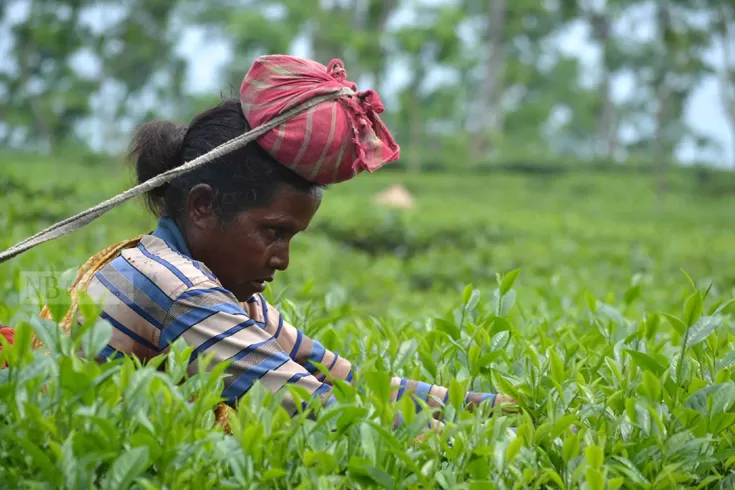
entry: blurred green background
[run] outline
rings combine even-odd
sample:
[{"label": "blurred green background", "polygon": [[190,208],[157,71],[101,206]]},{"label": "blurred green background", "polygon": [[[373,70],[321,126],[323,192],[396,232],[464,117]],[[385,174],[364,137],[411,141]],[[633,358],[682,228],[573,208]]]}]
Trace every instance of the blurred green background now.
[{"label": "blurred green background", "polygon": [[[708,0],[635,1],[631,0],[486,0],[337,0],[247,1],[132,0],[120,1],[4,0],[0,8],[0,245],[4,249],[53,223],[125,190],[134,180],[123,159],[132,129],[142,121],[163,117],[186,123],[196,112],[235,92],[253,59],[260,54],[283,53],[309,57],[325,64],[339,57],[360,89],[376,88],[387,106],[383,117],[403,149],[400,162],[329,190],[311,229],[296,239],[290,269],[273,284],[269,294],[300,301],[325,299],[366,315],[424,318],[452,306],[467,283],[488,291],[494,288],[497,274],[521,267],[518,302],[525,314],[561,317],[587,290],[600,299],[636,311],[676,309],[687,289],[682,268],[716,297],[731,297],[735,285],[733,225],[735,134],[735,2]],[[89,256],[112,242],[151,230],[155,222],[138,201],[122,205],[82,231],[30,251],[0,267],[0,323],[35,309],[19,299],[21,271],[74,270]],[[377,204],[375,196],[398,184],[414,199],[411,210]]]}]

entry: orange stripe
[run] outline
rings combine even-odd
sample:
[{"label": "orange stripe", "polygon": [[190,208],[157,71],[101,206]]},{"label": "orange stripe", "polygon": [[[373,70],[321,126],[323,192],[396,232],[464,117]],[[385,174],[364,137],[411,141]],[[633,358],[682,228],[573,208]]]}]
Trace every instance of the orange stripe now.
[{"label": "orange stripe", "polygon": [[327,152],[330,148],[332,144],[336,127],[337,107],[337,102],[331,102],[331,123],[328,138],[322,153],[313,170],[311,176],[313,178],[317,175],[325,159]]},{"label": "orange stripe", "polygon": [[309,109],[306,115],[306,126],[304,134],[304,138],[299,152],[293,162],[289,168],[293,169],[299,164],[301,159],[306,151],[309,145],[312,133],[313,120],[314,114],[318,107],[313,107]]},{"label": "orange stripe", "polygon": [[342,161],[347,144],[349,140],[349,136],[344,139],[344,140],[338,154],[335,164],[335,168],[333,174],[333,181],[338,174],[342,164]]},{"label": "orange stripe", "polygon": [[273,154],[277,153],[285,136],[286,132],[286,123],[279,125],[275,130],[277,131],[277,137],[275,141],[271,150]]}]

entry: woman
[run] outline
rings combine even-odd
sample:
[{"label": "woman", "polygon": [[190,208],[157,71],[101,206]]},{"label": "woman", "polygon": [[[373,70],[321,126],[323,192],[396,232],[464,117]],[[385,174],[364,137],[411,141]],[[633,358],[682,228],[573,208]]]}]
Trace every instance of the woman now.
[{"label": "woman", "polygon": [[[100,355],[100,360],[127,353],[145,360],[166,352],[170,343],[180,338],[194,348],[190,363],[190,373],[197,373],[197,359],[212,354],[214,363],[230,360],[223,396],[232,407],[258,380],[274,393],[289,385],[301,386],[326,405],[333,401],[331,381],[313,365],[314,361],[328,367],[331,377],[351,382],[357,369],[350,361],[330,351],[287,322],[262,296],[266,283],[288,268],[290,240],[307,228],[320,205],[324,184],[348,179],[364,168],[371,170],[398,157],[398,148],[376,115],[382,111],[377,94],[368,91],[351,100],[326,103],[276,129],[260,139],[146,194],[147,206],[159,217],[157,228],[121,252],[94,274],[86,292],[103,306],[102,317],[114,327],[112,339]],[[274,56],[259,58],[244,81],[240,99],[228,100],[196,116],[187,128],[161,120],[142,125],[134,136],[132,154],[139,183],[179,166],[244,133],[304,98],[304,94],[334,83],[347,84],[342,63],[334,62],[327,68],[307,60]],[[395,377],[394,400],[413,393],[433,407],[448,399],[447,388]],[[467,393],[468,406],[487,400],[494,405],[501,397],[480,393]],[[283,401],[292,415],[297,408],[287,392]]]}]

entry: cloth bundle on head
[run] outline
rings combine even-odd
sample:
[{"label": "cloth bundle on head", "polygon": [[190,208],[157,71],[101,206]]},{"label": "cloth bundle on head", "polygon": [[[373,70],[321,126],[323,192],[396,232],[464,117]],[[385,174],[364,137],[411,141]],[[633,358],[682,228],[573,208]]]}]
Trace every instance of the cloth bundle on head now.
[{"label": "cloth bundle on head", "polygon": [[243,112],[251,127],[256,127],[308,100],[346,86],[356,92],[355,96],[323,102],[281,124],[258,138],[257,143],[276,160],[309,181],[321,184],[330,184],[345,181],[365,170],[372,172],[399,158],[400,148],[378,115],[385,110],[379,96],[374,90],[358,92],[355,84],[347,80],[347,74],[342,61],[335,59],[327,67],[315,61],[284,55],[268,55],[256,59],[241,84],[240,97]]}]

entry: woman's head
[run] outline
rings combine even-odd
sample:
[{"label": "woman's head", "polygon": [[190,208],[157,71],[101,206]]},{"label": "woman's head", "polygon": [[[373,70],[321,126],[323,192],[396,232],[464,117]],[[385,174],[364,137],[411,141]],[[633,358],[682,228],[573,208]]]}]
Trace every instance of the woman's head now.
[{"label": "woman's head", "polygon": [[[146,195],[147,205],[156,216],[173,218],[181,230],[194,258],[207,265],[227,289],[243,301],[263,289],[265,281],[271,281],[276,270],[285,270],[288,265],[290,240],[309,225],[321,202],[322,186],[309,182],[274,160],[255,142],[244,148],[228,153],[217,160],[182,176]],[[250,130],[238,100],[227,101],[196,116],[188,127],[181,127],[167,121],[153,121],[140,126],[134,138],[131,152],[139,183],[196,158],[216,147]]]}]

